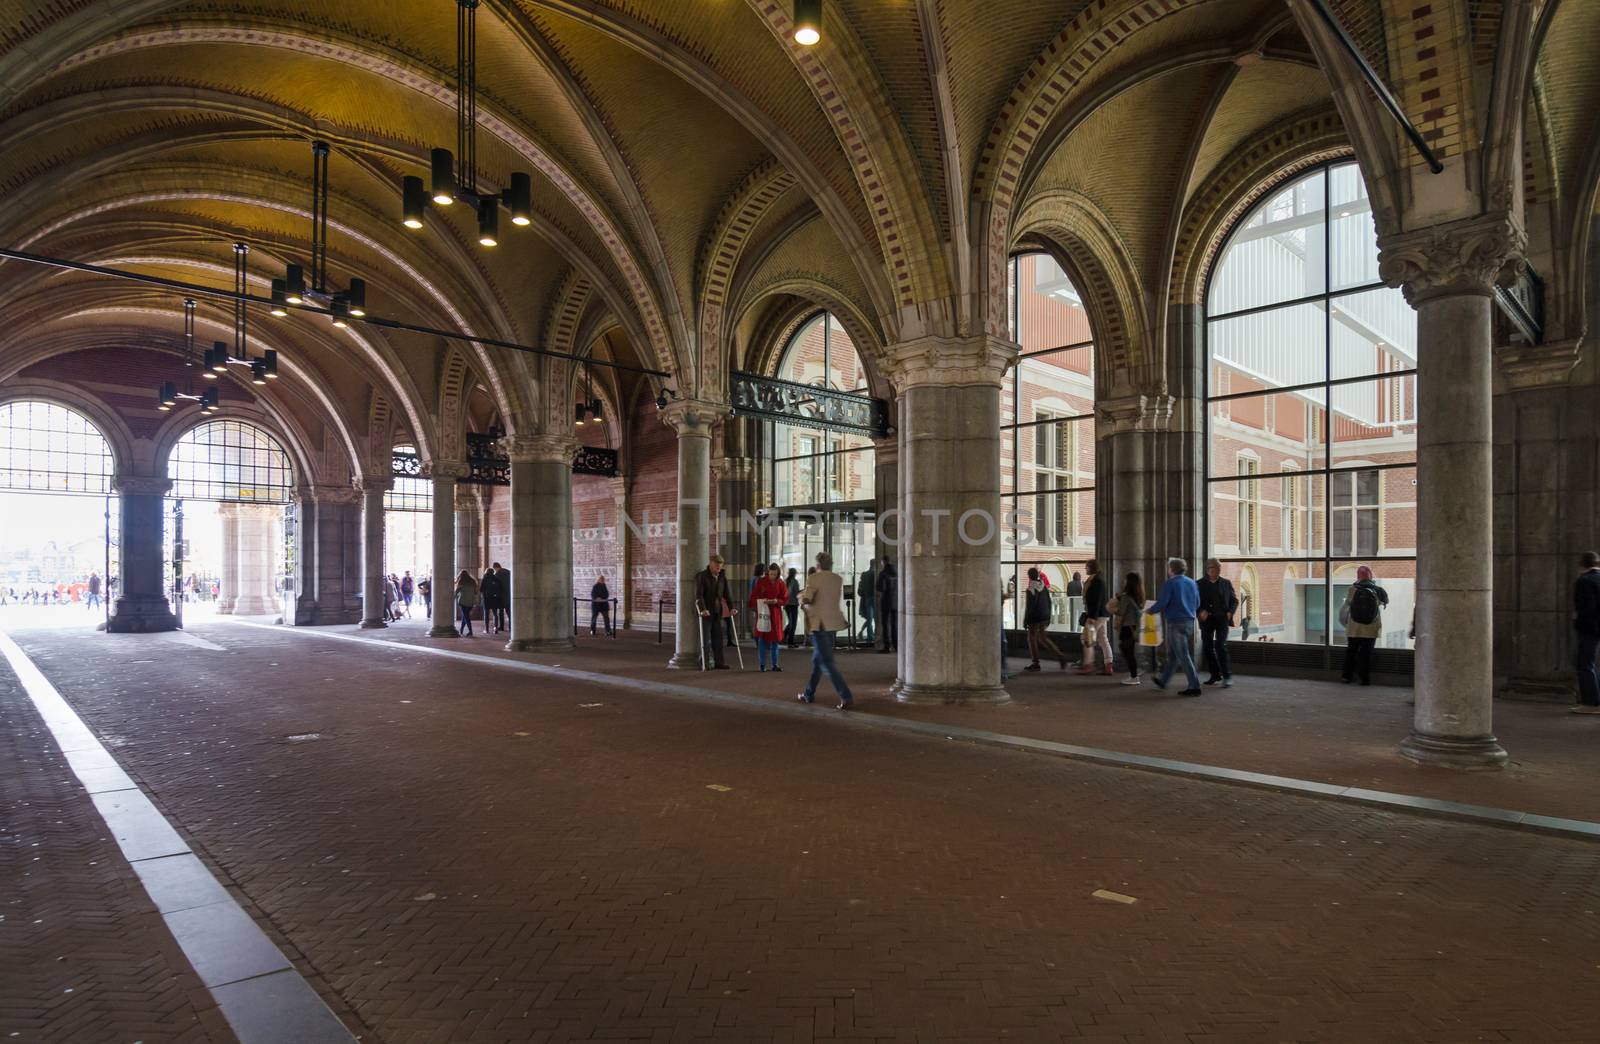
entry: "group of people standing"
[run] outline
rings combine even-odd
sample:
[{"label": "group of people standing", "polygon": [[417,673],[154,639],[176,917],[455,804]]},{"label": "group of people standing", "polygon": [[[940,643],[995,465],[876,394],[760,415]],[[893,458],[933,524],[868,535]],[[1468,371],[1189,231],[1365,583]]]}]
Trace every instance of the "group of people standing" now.
[{"label": "group of people standing", "polygon": [[487,634],[491,635],[509,631],[509,617],[512,589],[512,574],[497,561],[484,570],[481,578],[474,578],[469,570],[462,570],[457,577],[454,588],[454,600],[457,612],[457,635],[464,637],[474,637],[473,614],[481,607],[481,616]]}]

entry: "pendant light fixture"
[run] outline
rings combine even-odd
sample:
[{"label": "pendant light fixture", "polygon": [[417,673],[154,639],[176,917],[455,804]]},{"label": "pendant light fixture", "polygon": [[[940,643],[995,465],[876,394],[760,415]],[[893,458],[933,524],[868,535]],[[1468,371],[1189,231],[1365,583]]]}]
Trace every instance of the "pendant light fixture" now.
[{"label": "pendant light fixture", "polygon": [[532,223],[532,180],[527,172],[512,172],[506,189],[499,194],[481,192],[477,180],[476,127],[477,122],[475,17],[481,0],[457,0],[457,54],[456,77],[457,119],[456,152],[446,148],[432,148],[430,155],[430,180],[425,193],[422,178],[408,175],[402,179],[402,225],[413,230],[422,229],[428,202],[441,207],[453,205],[458,200],[474,208],[478,221],[478,242],[488,249],[499,244],[499,212],[502,205],[510,211],[512,224],[524,228]]},{"label": "pendant light fixture", "polygon": [[821,38],[822,14],[822,0],[795,0],[794,9],[794,25],[793,38],[796,43],[809,47],[818,43]]},{"label": "pendant light fixture", "polygon": [[[340,291],[330,290],[327,272],[329,172],[330,147],[325,141],[312,141],[312,226],[309,283],[306,269],[297,263],[287,263],[283,280],[273,280],[270,313],[278,317],[288,316],[290,306],[323,305],[328,309],[335,327],[348,328],[347,318],[365,316],[365,282],[359,278],[350,278],[348,289]],[[407,225],[415,216],[415,227],[421,227],[423,201],[421,179],[407,179]]]},{"label": "pendant light fixture", "polygon": [[[184,356],[186,373],[185,390],[180,392],[176,381],[163,381],[158,388],[157,409],[162,412],[169,412],[180,403],[193,402],[199,405],[203,414],[210,415],[216,413],[220,404],[220,396],[218,387],[209,387],[199,394],[194,391],[193,377],[195,368],[194,335],[196,301],[187,297],[184,301]],[[205,353],[206,363],[205,376],[215,378],[210,368],[216,348]],[[219,341],[217,348],[223,347]]]},{"label": "pendant light fixture", "polygon": [[[251,369],[252,383],[263,385],[277,378],[277,351],[268,349],[258,358],[250,357],[248,343],[248,297],[247,272],[248,244],[234,243],[234,344],[231,351],[224,341],[216,341],[202,356],[201,377],[214,381],[233,364]],[[280,309],[280,291],[282,304],[299,303],[301,296],[288,288],[295,286],[303,287],[303,276],[298,265],[291,265],[285,280],[272,280],[272,315],[287,314],[287,308]],[[185,307],[189,309],[186,333],[192,358],[193,326],[193,300],[187,298]]]}]

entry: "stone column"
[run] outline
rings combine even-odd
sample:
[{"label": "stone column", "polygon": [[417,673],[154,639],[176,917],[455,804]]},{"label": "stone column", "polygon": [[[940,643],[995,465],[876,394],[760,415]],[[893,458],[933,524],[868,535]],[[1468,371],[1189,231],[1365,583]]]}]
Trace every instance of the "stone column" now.
[{"label": "stone column", "polygon": [[1157,462],[1159,456],[1157,440],[1167,428],[1174,399],[1166,394],[1134,394],[1098,403],[1096,470],[1100,492],[1096,522],[1097,550],[1104,572],[1118,589],[1127,572],[1140,572],[1151,598],[1165,577],[1165,560],[1173,554],[1189,555],[1187,543],[1172,543],[1162,519],[1163,512],[1189,512],[1189,506],[1169,503]]},{"label": "stone column", "polygon": [[[433,595],[430,637],[456,637],[454,598],[447,595],[453,591],[458,540],[460,536],[461,513],[456,495],[458,481],[469,474],[469,468],[463,461],[433,461],[430,468],[432,483],[432,529],[431,568]],[[440,597],[442,591],[448,596]]]},{"label": "stone column", "polygon": [[900,399],[901,469],[905,533],[900,552],[903,592],[899,700],[910,703],[1005,702],[1010,698],[1000,684],[999,644],[1002,620],[999,393],[1003,373],[1015,361],[1017,346],[995,337],[959,339],[925,338],[892,348],[891,377]]},{"label": "stone column", "polygon": [[120,568],[115,612],[108,621],[107,631],[117,633],[147,632],[176,630],[177,622],[166,596],[165,551],[163,544],[163,501],[172,481],[164,477],[120,476],[113,481],[119,496],[120,520]]},{"label": "stone column", "polygon": [[314,504],[314,524],[307,527],[308,543],[302,545],[300,553],[308,568],[307,589],[315,598],[315,616],[310,622],[320,625],[358,623],[361,617],[359,598],[361,538],[359,511],[361,498],[360,490],[338,486],[316,486],[309,491]]},{"label": "stone column", "polygon": [[[483,560],[481,514],[478,491],[468,490],[453,499],[453,567],[449,573],[453,587],[454,577],[464,570],[469,571],[475,578],[479,576],[488,560]],[[442,514],[437,496],[434,509],[437,516]],[[435,522],[435,538],[437,542],[440,522]]]},{"label": "stone column", "polygon": [[694,577],[705,565],[710,552],[711,528],[709,513],[710,481],[710,442],[716,425],[726,410],[719,405],[691,400],[679,400],[662,411],[663,420],[678,434],[677,518],[678,534],[676,553],[677,595],[677,619],[676,650],[669,662],[670,668],[698,668],[700,653],[700,622],[695,608]]},{"label": "stone column", "polygon": [[315,622],[317,613],[316,582],[317,570],[315,557],[317,522],[317,506],[312,489],[298,486],[292,493],[295,510],[294,532],[295,550],[293,569],[293,617],[284,621],[294,625],[309,625]]},{"label": "stone column", "polygon": [[570,436],[539,435],[510,438],[511,474],[511,637],[506,646],[510,652],[573,649],[571,467],[579,443]]},{"label": "stone column", "polygon": [[1388,284],[1401,286],[1418,314],[1418,496],[1416,701],[1412,731],[1400,748],[1412,760],[1458,768],[1499,768],[1508,757],[1492,732],[1493,509],[1491,452],[1492,348],[1492,287],[1504,271],[1518,264],[1526,239],[1515,218],[1502,214],[1462,220],[1380,239],[1380,275]]},{"label": "stone column", "polygon": [[235,615],[265,615],[275,612],[277,607],[274,588],[276,527],[281,524],[280,510],[273,505],[239,504],[237,508],[237,598],[232,609]]},{"label": "stone column", "polygon": [[623,475],[608,480],[613,504],[612,517],[615,523],[617,573],[609,587],[618,602],[615,612],[614,626],[619,629],[631,626],[632,594],[631,576],[632,564],[632,554],[628,531],[625,520],[628,516],[629,506],[627,479]]},{"label": "stone column", "polygon": [[389,475],[361,480],[363,500],[362,583],[363,599],[361,629],[383,628],[387,626],[383,618],[383,592],[385,557],[385,520],[384,495],[393,481]]},{"label": "stone column", "polygon": [[216,610],[219,614],[234,614],[239,592],[239,539],[238,512],[240,505],[233,502],[226,502],[218,505],[218,514],[221,524],[221,575],[219,579],[219,595]]},{"label": "stone column", "polygon": [[[896,559],[896,570],[900,568],[898,547],[891,544],[891,540],[898,544],[898,533],[903,531],[902,515],[899,509],[899,439],[896,434],[880,439],[874,439],[874,496],[876,516],[874,554],[880,571],[885,558]],[[885,610],[880,604],[877,609],[876,635],[878,648],[888,650],[888,632],[884,625]],[[895,613],[899,612],[898,604]]]}]

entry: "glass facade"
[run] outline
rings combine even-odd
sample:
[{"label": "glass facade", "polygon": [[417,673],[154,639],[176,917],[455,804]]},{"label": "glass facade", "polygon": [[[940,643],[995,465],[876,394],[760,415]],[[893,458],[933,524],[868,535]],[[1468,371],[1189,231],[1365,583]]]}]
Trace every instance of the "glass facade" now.
[{"label": "glass facade", "polygon": [[14,401],[0,405],[0,489],[22,491],[105,495],[111,491],[114,464],[107,442],[98,429],[77,412],[45,401]]},{"label": "glass facade", "polygon": [[1274,190],[1228,237],[1211,278],[1206,304],[1208,546],[1240,593],[1242,636],[1248,640],[1337,645],[1345,641],[1337,612],[1359,564],[1369,564],[1390,598],[1379,647],[1407,647],[1415,590],[1417,321],[1401,293],[1378,280],[1376,233],[1366,189],[1354,162],[1325,165]]},{"label": "glass facade", "polygon": [[170,498],[260,503],[288,503],[295,477],[288,455],[274,437],[257,425],[237,420],[213,420],[198,425],[183,436],[173,449],[168,468],[169,477],[173,480]]},{"label": "glass facade", "polygon": [[[1058,263],[1046,253],[1015,256],[1009,264],[1010,335],[1022,347],[1018,364],[1008,373],[1001,391],[1001,482],[1003,525],[1003,574],[1024,591],[1029,567],[1038,567],[1053,591],[1053,625],[1073,629],[1081,608],[1081,589],[1072,581],[1095,555],[1095,347],[1081,297]],[[1006,627],[1021,627],[1019,598],[1006,602]]]}]

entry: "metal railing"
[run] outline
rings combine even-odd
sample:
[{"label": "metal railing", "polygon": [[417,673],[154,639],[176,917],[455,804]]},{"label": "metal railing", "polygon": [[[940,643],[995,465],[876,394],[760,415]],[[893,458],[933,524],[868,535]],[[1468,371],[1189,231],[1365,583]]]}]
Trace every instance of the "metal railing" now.
[{"label": "metal railing", "polygon": [[[613,597],[607,600],[601,600],[601,604],[609,603],[610,611],[606,618],[607,630],[608,637],[615,640],[618,614],[619,598]],[[573,617],[574,635],[578,634],[580,627],[580,605],[592,606],[596,603],[595,599],[573,596]],[[591,617],[591,628],[593,622]]]}]

